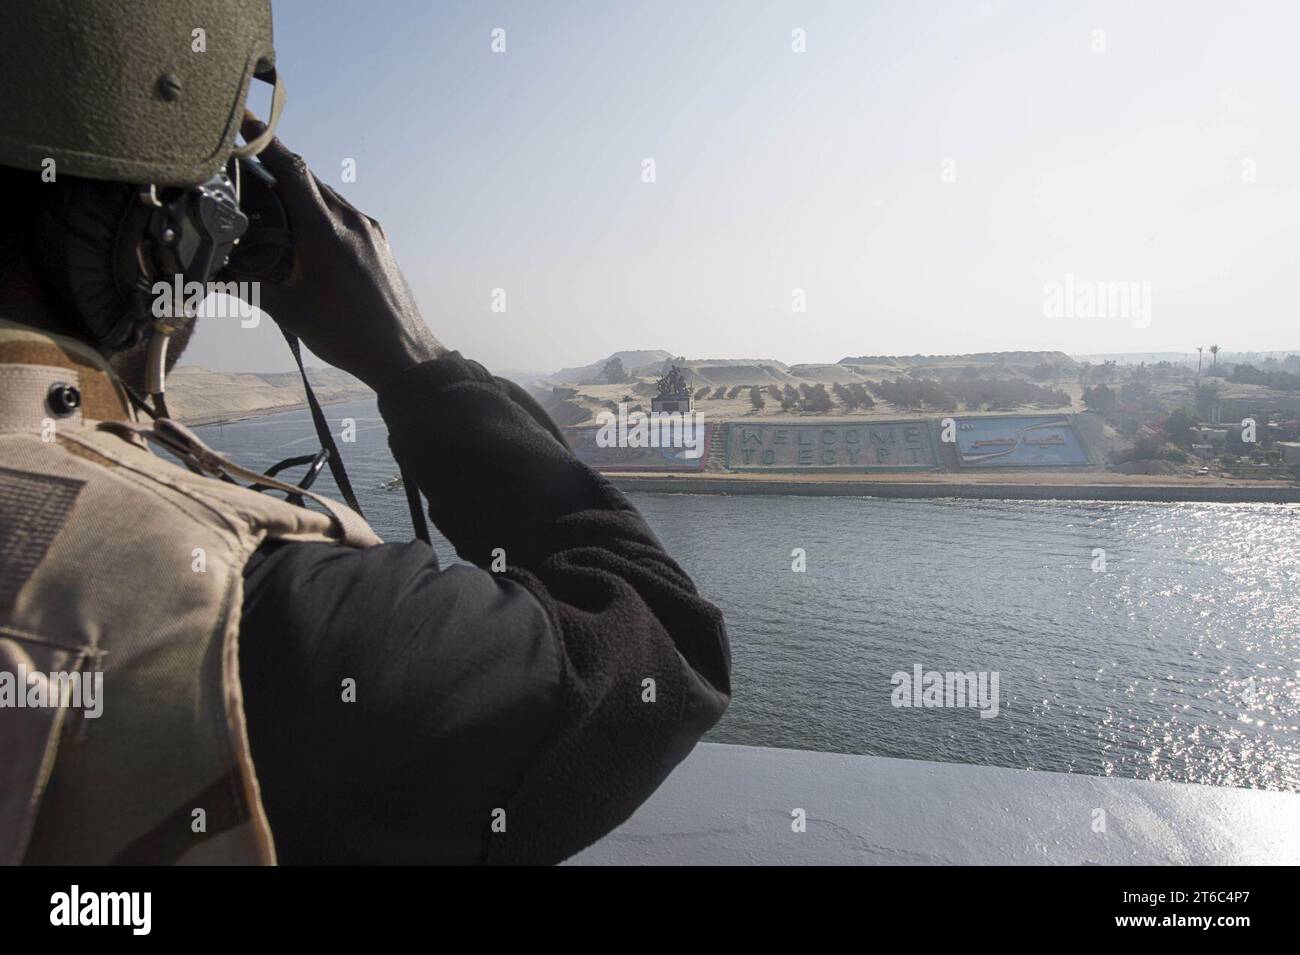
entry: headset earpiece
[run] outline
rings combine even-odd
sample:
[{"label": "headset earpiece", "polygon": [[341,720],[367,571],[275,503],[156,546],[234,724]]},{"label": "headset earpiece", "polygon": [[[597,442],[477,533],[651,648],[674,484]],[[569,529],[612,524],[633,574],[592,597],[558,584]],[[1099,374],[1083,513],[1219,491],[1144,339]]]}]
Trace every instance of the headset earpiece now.
[{"label": "headset earpiece", "polygon": [[[153,321],[152,290],[156,282],[207,283],[226,263],[249,222],[237,201],[233,184],[222,172],[194,189],[167,189],[160,198],[155,188],[69,177],[60,180],[37,217],[37,257],[43,280],[53,294],[98,345],[111,352],[133,347]],[[184,319],[174,301],[172,319]]]},{"label": "headset earpiece", "polygon": [[139,318],[145,302],[130,282],[123,283],[124,259],[119,250],[126,239],[123,228],[135,202],[132,186],[117,183],[68,177],[59,181],[38,213],[36,230],[37,262],[45,286],[65,310],[78,321],[96,343],[112,351],[128,347],[140,339]]}]

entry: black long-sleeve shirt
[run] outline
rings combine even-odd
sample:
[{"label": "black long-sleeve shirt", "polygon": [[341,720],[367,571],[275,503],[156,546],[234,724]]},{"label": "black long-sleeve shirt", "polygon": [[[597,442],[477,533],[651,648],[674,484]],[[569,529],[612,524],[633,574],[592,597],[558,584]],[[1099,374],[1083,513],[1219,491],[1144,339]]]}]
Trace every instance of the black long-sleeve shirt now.
[{"label": "black long-sleeve shirt", "polygon": [[[729,649],[720,611],[704,600],[623,495],[574,457],[546,413],[522,390],[453,353],[405,371],[378,396],[393,452],[430,502],[430,517],[463,558],[476,565],[440,569],[431,549],[421,542],[389,543],[359,551],[322,544],[284,543],[262,547],[246,568],[240,663],[253,756],[281,862],[384,863],[558,862],[624,822],[721,715],[729,700]],[[505,572],[489,571],[497,547],[504,550]],[[344,680],[355,680],[355,702],[344,702]]]}]

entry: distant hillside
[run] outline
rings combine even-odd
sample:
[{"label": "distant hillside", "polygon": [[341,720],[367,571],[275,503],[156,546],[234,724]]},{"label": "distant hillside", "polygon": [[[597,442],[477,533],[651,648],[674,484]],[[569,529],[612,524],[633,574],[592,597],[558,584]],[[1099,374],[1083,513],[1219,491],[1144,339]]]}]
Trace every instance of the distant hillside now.
[{"label": "distant hillside", "polygon": [[[208,423],[303,407],[306,401],[299,374],[295,372],[269,373],[230,373],[216,372],[197,366],[180,365],[167,378],[167,401],[173,416],[188,424]],[[308,368],[315,394],[322,403],[363,398],[374,393],[354,377],[334,368]]]},{"label": "distant hillside", "polygon": [[[1028,351],[937,356],[864,356],[833,363],[788,364],[769,358],[681,358],[666,352],[621,352],[586,366],[562,370],[529,383],[529,388],[563,426],[593,422],[602,411],[615,411],[622,404],[632,411],[649,409],[656,382],[669,362],[680,368],[698,409],[714,420],[746,420],[809,415],[828,417],[884,417],[946,409],[983,413],[1023,410],[1062,412],[1075,410],[1081,391],[1079,366],[1068,356],[1058,351]],[[612,357],[622,360],[627,379],[607,383],[601,373]],[[655,360],[640,365],[648,355]]]},{"label": "distant hillside", "polygon": [[1066,353],[1058,351],[1010,351],[1002,352],[943,355],[879,356],[846,357],[840,360],[840,365],[891,365],[907,369],[946,367],[956,365],[984,366],[995,365],[1031,366],[1047,363],[1074,367],[1075,363]]},{"label": "distant hillside", "polygon": [[667,351],[620,351],[588,365],[563,369],[540,378],[542,384],[600,384],[605,366],[613,357],[620,360],[626,373],[635,380],[659,377],[669,361],[680,367],[689,383],[694,387],[745,384],[778,384],[821,383],[827,385],[859,382],[865,377],[891,376],[900,374],[945,376],[972,367],[982,372],[1021,374],[1042,366],[1055,366],[1065,376],[1078,367],[1074,359],[1060,351],[1018,351],[948,355],[874,356],[845,357],[836,363],[809,363],[790,365],[771,358],[679,358]]},{"label": "distant hillside", "polygon": [[566,382],[582,382],[597,378],[611,359],[616,358],[620,359],[626,371],[632,374],[651,366],[657,368],[674,357],[673,353],[661,350],[632,350],[619,351],[588,365],[562,369],[547,378],[555,381]]},{"label": "distant hillside", "polygon": [[800,380],[812,382],[821,382],[826,384],[841,383],[847,383],[861,380],[860,374],[853,369],[837,363],[838,364],[802,364],[790,366],[788,370],[790,376]]},{"label": "distant hillside", "polygon": [[[1097,364],[1112,362],[1121,365],[1156,364],[1160,362],[1167,362],[1195,367],[1199,359],[1206,368],[1216,360],[1207,347],[1199,357],[1195,350],[1184,352],[1151,352],[1086,354],[1073,356],[1076,361]],[[1293,355],[1300,355],[1300,349],[1278,351],[1231,352],[1223,349],[1217,354],[1217,363],[1221,365],[1247,362],[1258,365],[1271,359],[1282,361]]]},{"label": "distant hillside", "polygon": [[796,382],[780,363],[730,363],[722,364],[714,363],[698,365],[689,361],[683,369],[687,381],[694,387],[709,385],[760,384]]}]

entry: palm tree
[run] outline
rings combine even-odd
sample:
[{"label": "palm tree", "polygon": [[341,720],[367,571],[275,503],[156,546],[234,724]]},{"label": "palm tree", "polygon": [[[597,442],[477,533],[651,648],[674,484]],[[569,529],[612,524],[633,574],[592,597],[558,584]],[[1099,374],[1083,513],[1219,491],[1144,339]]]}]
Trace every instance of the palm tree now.
[{"label": "palm tree", "polygon": [[1198,355],[1198,359],[1197,378],[1199,378],[1201,371],[1201,367],[1203,352],[1203,346],[1197,346]]},{"label": "palm tree", "polygon": [[1213,357],[1212,370],[1217,368],[1217,355],[1221,347],[1218,344],[1209,347]]}]

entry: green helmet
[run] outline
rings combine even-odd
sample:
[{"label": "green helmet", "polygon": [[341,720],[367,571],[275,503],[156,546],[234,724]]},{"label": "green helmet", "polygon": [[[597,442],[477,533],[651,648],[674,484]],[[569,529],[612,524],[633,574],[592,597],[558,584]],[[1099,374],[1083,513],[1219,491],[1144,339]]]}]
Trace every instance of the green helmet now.
[{"label": "green helmet", "polygon": [[42,171],[53,158],[57,175],[165,186],[196,186],[208,179],[237,152],[234,144],[252,77],[276,82],[268,135],[238,149],[238,154],[254,154],[269,137],[283,101],[282,89],[275,77],[270,0],[0,0],[0,145],[0,165]]}]

